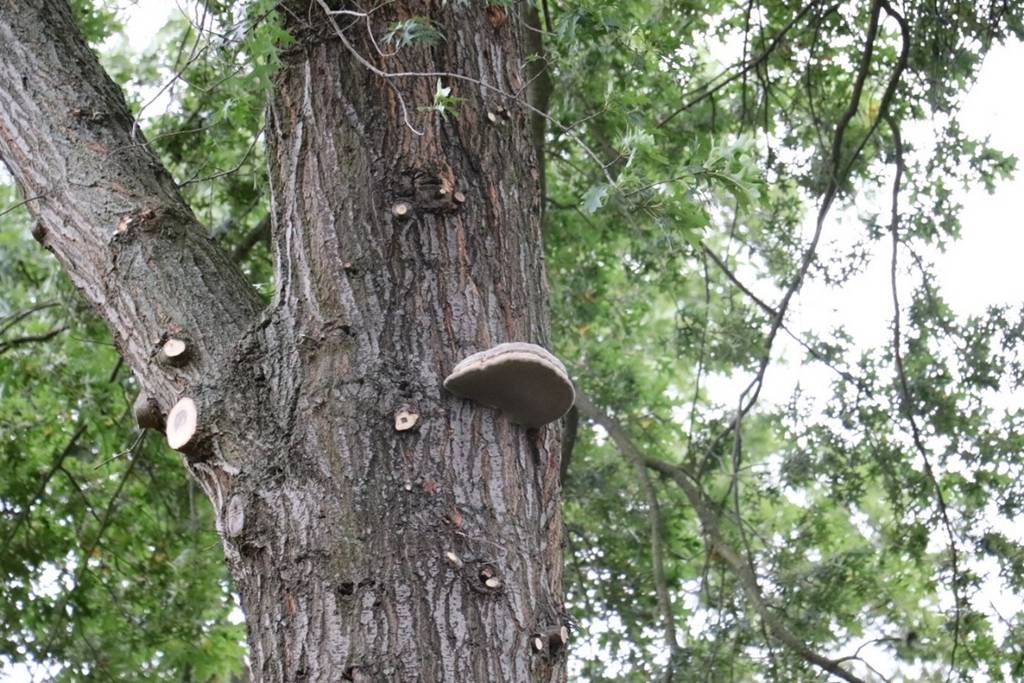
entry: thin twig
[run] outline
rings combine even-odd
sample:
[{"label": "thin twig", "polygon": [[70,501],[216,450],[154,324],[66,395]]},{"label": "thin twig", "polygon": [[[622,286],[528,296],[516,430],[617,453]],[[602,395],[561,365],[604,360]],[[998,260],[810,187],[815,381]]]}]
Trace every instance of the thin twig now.
[{"label": "thin twig", "polygon": [[[702,253],[711,259],[727,278],[736,287],[768,315],[774,318],[779,313],[776,309],[762,299],[743,283],[718,255],[709,248],[703,241],[701,245]],[[822,363],[841,377],[861,388],[862,382],[846,370],[839,368],[827,357],[790,329],[787,325],[783,324],[781,329],[801,346],[816,360]]]},{"label": "thin twig", "polygon": [[898,124],[892,116],[886,115],[886,121],[893,135],[896,170],[892,188],[890,231],[892,246],[890,268],[890,280],[893,309],[893,346],[894,362],[899,382],[901,411],[910,426],[914,445],[923,462],[925,473],[935,492],[936,501],[949,542],[952,578],[950,582],[954,600],[953,642],[949,657],[950,667],[946,680],[950,679],[955,669],[957,648],[959,643],[962,599],[959,588],[958,550],[955,533],[948,512],[946,500],[915,417],[912,395],[906,373],[902,352],[901,314],[897,280],[897,267],[899,244],[899,197],[905,166],[902,140]]},{"label": "thin twig", "polygon": [[[807,13],[818,5],[823,0],[814,0],[805,6],[778,32],[765,50],[755,58],[747,62],[731,66],[711,79],[706,83],[686,93],[683,97],[689,97],[696,93],[700,93],[663,118],[656,125],[657,129],[663,127],[678,115],[686,111],[705,99],[712,96],[720,90],[757,67],[767,60],[782,41],[787,34]],[[713,87],[709,85],[737,67],[741,69]],[[838,8],[839,4],[835,4],[832,9]]]},{"label": "thin twig", "polygon": [[[155,102],[182,77],[185,71],[204,53],[208,46],[200,50],[199,47],[203,37],[207,11],[207,6],[203,4],[203,13],[200,19],[200,25],[196,26],[187,15],[182,11],[192,27],[196,29],[197,33],[188,58],[183,66],[175,70],[171,78],[147,101],[141,105],[138,112],[134,118],[130,138],[135,139],[140,127],[140,123],[145,110]],[[180,51],[177,59],[180,58]]]},{"label": "thin twig", "polygon": [[34,305],[26,309],[12,313],[0,319],[0,337],[12,327],[27,317],[39,311],[54,307],[60,305],[56,302],[51,301]]},{"label": "thin twig", "polygon": [[0,356],[13,348],[22,345],[47,341],[68,329],[68,325],[61,325],[43,333],[19,337],[6,340],[0,342]]},{"label": "thin twig", "polygon": [[133,444],[129,451],[131,455],[126,469],[105,508],[96,533],[91,544],[81,555],[76,569],[72,587],[64,593],[58,606],[54,611],[58,617],[57,623],[52,625],[50,635],[40,650],[43,654],[48,653],[57,635],[63,631],[63,624],[68,615],[65,608],[73,593],[79,588],[82,574],[89,568],[88,559],[93,556],[94,552],[101,542],[103,536],[113,520],[117,502],[138,460],[138,452],[142,445],[146,431],[144,429],[140,436]]},{"label": "thin twig", "polygon": [[136,452],[141,445],[144,438],[147,432],[147,429],[143,428],[138,433],[129,448],[124,451],[115,453],[110,457],[94,466],[94,469],[98,469],[103,467],[115,460],[124,456],[128,456]]},{"label": "thin twig", "polygon": [[693,458],[693,438],[695,431],[696,418],[702,380],[707,358],[707,342],[710,323],[711,296],[710,285],[710,275],[707,260],[707,253],[702,251],[701,258],[704,287],[704,299],[703,324],[698,356],[697,369],[695,374],[694,389],[690,407],[689,426],[687,434],[686,453],[692,464],[696,464]]},{"label": "thin twig", "polygon": [[318,4],[325,10],[338,38],[349,53],[363,66],[379,77],[385,79],[391,89],[395,92],[405,125],[416,135],[423,135],[421,131],[412,126],[404,98],[391,80],[402,78],[448,78],[467,82],[515,102],[529,111],[542,117],[566,135],[583,150],[594,161],[601,167],[603,175],[609,184],[614,184],[614,180],[608,171],[608,167],[592,149],[576,135],[547,113],[533,106],[522,98],[520,94],[507,92],[501,88],[484,82],[476,78],[459,73],[443,71],[417,71],[389,72],[376,67],[358,52],[329,13],[330,9],[324,0],[317,0]]},{"label": "thin twig", "polygon": [[218,172],[201,178],[193,177],[179,184],[179,189],[191,184],[203,182],[234,174],[241,168],[251,155],[263,133],[262,129],[254,137],[252,142],[236,165],[230,169]]},{"label": "thin twig", "polygon": [[40,194],[22,200],[8,207],[0,212],[0,218],[31,202],[44,198],[45,194]]}]

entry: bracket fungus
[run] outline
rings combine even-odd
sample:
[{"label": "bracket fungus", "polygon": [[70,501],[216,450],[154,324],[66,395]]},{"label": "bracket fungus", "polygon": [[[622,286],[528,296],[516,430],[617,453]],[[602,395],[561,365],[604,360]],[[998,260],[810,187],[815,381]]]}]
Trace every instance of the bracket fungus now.
[{"label": "bracket fungus", "polygon": [[500,344],[490,349],[469,356],[457,364],[451,373],[444,381],[444,387],[453,394],[502,411],[514,422],[530,428],[536,428],[558,419],[572,407],[575,397],[573,385],[563,364],[546,349],[531,343],[514,342]]}]

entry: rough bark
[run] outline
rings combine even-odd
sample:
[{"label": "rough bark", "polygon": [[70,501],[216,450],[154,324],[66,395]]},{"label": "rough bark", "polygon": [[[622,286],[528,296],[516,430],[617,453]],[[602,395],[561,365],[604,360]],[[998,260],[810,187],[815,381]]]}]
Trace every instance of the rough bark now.
[{"label": "rough bark", "polygon": [[[254,681],[564,681],[564,649],[534,649],[533,636],[559,632],[563,624],[560,516],[558,506],[559,434],[555,425],[528,432],[498,413],[445,394],[441,381],[460,358],[505,341],[548,342],[537,167],[527,112],[511,95],[524,92],[523,28],[498,6],[406,2],[381,5],[368,21],[347,25],[344,41],[320,0],[282,3],[295,42],[285,57],[266,116],[278,296],[264,316],[231,261],[206,236],[131,123],[122,98],[75,31],[63,1],[0,0],[0,38],[8,55],[0,64],[0,155],[15,175],[43,227],[43,241],[109,323],[127,360],[165,412],[181,395],[195,398],[199,431],[186,448],[186,464],[209,494],[247,620]],[[432,16],[446,38],[438,47],[407,46],[385,59],[373,44],[391,22],[413,15]],[[419,108],[431,105],[438,75],[384,78],[373,69],[391,72],[452,72],[479,82],[440,77],[463,100],[448,120]],[[196,355],[181,369],[155,363],[154,352],[169,333],[187,337]],[[402,410],[419,415],[413,429],[396,430],[395,415]]]}]

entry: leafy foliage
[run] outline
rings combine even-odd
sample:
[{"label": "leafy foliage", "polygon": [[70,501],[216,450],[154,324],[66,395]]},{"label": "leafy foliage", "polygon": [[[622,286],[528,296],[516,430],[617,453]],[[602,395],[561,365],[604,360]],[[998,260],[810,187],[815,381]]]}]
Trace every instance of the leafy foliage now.
[{"label": "leafy foliage", "polygon": [[[61,663],[53,681],[110,680],[164,681],[187,670],[207,681],[239,669],[245,629],[227,618],[233,606],[207,500],[182,475],[179,461],[157,438],[135,433],[131,408],[134,381],[122,366],[105,327],[87,310],[52,260],[42,259],[24,224],[9,217],[0,233],[0,288],[5,293],[0,305],[0,402],[0,454],[5,474],[0,483],[0,570],[4,578],[0,590],[3,630],[0,640],[0,655],[5,661]],[[56,332],[45,344],[31,340]],[[13,192],[4,190],[4,201],[13,204]]]},{"label": "leafy foliage", "polygon": [[391,24],[384,38],[384,42],[398,48],[419,44],[429,46],[434,46],[441,42],[444,38],[443,34],[438,30],[429,18],[420,16],[414,16],[407,19]]},{"label": "leafy foliage", "polygon": [[457,106],[461,102],[462,98],[451,94],[452,88],[443,86],[442,80],[438,79],[435,90],[432,106],[420,108],[423,110],[436,112],[443,120],[447,121],[449,115],[453,116],[457,116]]},{"label": "leafy foliage", "polygon": [[[1024,594],[1024,540],[1016,530],[1024,504],[1024,407],[1007,399],[1021,392],[1024,309],[999,307],[967,319],[945,303],[927,256],[960,236],[958,188],[978,184],[991,189],[1015,170],[1015,160],[964,133],[957,120],[959,103],[989,49],[1010,37],[1024,38],[1024,8],[1014,3],[772,1],[759,3],[582,0],[539,4],[540,26],[507,25],[544,36],[545,52],[523,66],[542,64],[552,83],[547,125],[545,234],[555,344],[584,391],[648,461],[638,469],[596,417],[583,415],[565,481],[567,599],[578,622],[570,671],[584,681],[652,680],[668,671],[705,680],[809,680],[823,669],[779,633],[831,660],[866,678],[869,665],[915,680],[1014,680],[1024,675],[1024,619],[988,602],[992,590]],[[240,666],[241,629],[228,618],[232,604],[207,506],[155,438],[135,442],[128,415],[132,386],[104,332],[49,259],[31,244],[21,211],[0,216],[0,453],[5,473],[0,488],[4,623],[0,656],[53,666],[58,680],[222,680]],[[104,62],[144,118],[144,130],[197,212],[265,295],[272,293],[260,117],[273,73],[291,38],[280,29],[272,0],[189,4],[190,16],[174,13],[153,49],[139,56],[107,48]],[[895,246],[901,332],[879,347],[864,347],[845,329],[791,329],[784,313],[807,280],[840,288]],[[460,2],[375,28],[385,48],[446,49],[446,17],[515,4]],[[792,373],[829,379],[822,390],[795,389],[787,402],[750,402],[776,374],[782,340],[806,356],[786,353]],[[89,40],[109,47],[123,29],[112,4],[75,0],[74,6]],[[432,107],[449,127],[463,125],[449,79],[431,75]],[[830,251],[809,235],[841,222],[847,238]],[[902,171],[894,222],[887,204],[897,166]],[[675,637],[667,636],[659,587],[666,589]],[[729,380],[751,381],[743,395],[719,388]],[[889,301],[878,303],[880,326],[892,326]],[[696,503],[671,472],[696,486]],[[0,207],[19,201],[6,187]]]}]

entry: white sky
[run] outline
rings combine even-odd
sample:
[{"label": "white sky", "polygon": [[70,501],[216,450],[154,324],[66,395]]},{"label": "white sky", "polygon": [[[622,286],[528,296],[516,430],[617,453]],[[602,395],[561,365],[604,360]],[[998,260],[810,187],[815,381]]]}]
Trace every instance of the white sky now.
[{"label": "white sky", "polygon": [[[937,271],[946,299],[961,314],[981,313],[986,306],[996,304],[1024,305],[1024,280],[1020,263],[1024,243],[1024,171],[1011,181],[1002,182],[991,196],[981,186],[963,193],[962,239],[944,254],[936,254]],[[833,323],[841,323],[865,346],[887,343],[892,312],[889,289],[888,252],[886,247],[863,274],[839,291],[811,280],[798,296],[788,322],[793,330],[826,329]],[[1024,60],[1024,43],[995,48],[985,60],[978,82],[966,98],[960,121],[967,135],[990,136],[993,146],[1024,161],[1024,90],[1020,85],[1020,74]],[[172,11],[178,11],[175,4],[162,0],[138,0],[128,15],[126,35],[132,50],[144,50]],[[774,366],[764,391],[764,402],[785,402],[797,380],[811,395],[828,396],[827,385],[831,378],[824,373]],[[732,379],[716,378],[712,393],[731,403],[750,377],[738,376]],[[19,683],[34,681],[29,667],[19,666],[0,670],[0,681]],[[842,230],[840,214],[834,214],[826,228],[825,243]],[[781,337],[781,354],[798,359],[802,353]],[[1005,606],[1006,596],[991,595]],[[909,290],[901,295],[902,301],[909,301]],[[38,680],[45,680],[45,674],[36,670]],[[913,142],[913,131],[906,135]]]},{"label": "white sky", "polygon": [[964,237],[938,262],[941,279],[946,286],[946,296],[957,311],[977,313],[987,305],[1002,303],[1024,305],[1024,280],[1022,276],[1021,257],[1024,244],[1024,152],[1024,90],[1021,86],[1021,71],[1024,66],[1024,43],[1017,43],[993,51],[986,59],[978,82],[967,99],[961,120],[966,133],[980,136],[989,135],[995,148],[1018,157],[1018,172],[1013,180],[1002,184],[992,196],[979,187],[965,194],[963,215]]}]

